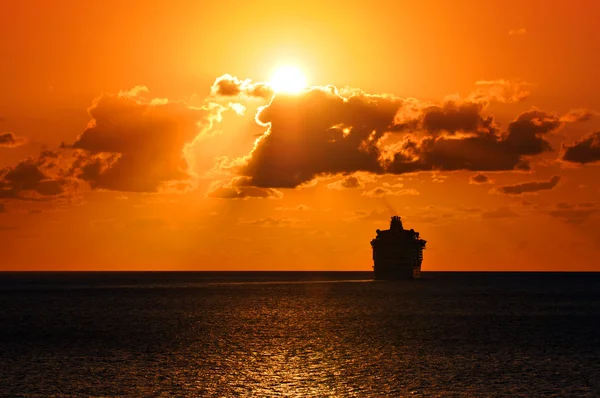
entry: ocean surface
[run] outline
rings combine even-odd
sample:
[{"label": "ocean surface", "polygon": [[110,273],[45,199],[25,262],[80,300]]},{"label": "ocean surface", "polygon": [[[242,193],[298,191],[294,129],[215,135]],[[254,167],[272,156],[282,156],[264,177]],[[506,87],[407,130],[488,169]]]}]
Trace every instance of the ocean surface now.
[{"label": "ocean surface", "polygon": [[311,273],[260,272],[256,273],[0,273],[0,396],[83,396],[328,397],[470,397],[600,397],[600,273],[444,273],[424,272],[422,280],[389,282],[371,280],[371,272]]}]

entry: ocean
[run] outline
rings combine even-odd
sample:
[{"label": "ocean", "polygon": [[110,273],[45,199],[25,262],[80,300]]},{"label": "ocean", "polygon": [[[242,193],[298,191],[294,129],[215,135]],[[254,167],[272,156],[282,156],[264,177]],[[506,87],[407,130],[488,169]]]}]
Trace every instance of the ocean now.
[{"label": "ocean", "polygon": [[449,273],[423,272],[422,279],[392,282],[371,280],[371,272],[205,272],[99,273],[0,273],[0,396],[89,396],[316,397],[596,397],[600,396],[600,273]]}]

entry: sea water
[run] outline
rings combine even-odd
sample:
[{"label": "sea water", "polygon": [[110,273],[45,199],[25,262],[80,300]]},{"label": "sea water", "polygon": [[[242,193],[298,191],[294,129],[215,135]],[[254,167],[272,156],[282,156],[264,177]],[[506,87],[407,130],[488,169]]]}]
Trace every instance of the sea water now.
[{"label": "sea water", "polygon": [[371,273],[0,273],[0,396],[197,396],[216,397],[245,396],[437,397],[549,396],[568,397],[600,396],[600,273],[423,273],[420,280],[388,282],[371,280]]}]

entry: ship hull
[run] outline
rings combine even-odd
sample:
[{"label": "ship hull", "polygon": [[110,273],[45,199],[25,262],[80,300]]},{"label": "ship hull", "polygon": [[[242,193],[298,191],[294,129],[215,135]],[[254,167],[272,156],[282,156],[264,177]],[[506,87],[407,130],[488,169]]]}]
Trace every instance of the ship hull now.
[{"label": "ship hull", "polygon": [[422,254],[423,251],[421,245],[411,244],[406,244],[400,245],[392,243],[386,244],[380,244],[375,247],[373,253],[374,267],[374,278],[379,280],[388,279],[418,279],[420,276],[421,266],[423,257]]},{"label": "ship hull", "polygon": [[374,280],[388,280],[411,279],[420,279],[421,268],[420,264],[415,261],[413,262],[404,262],[400,263],[396,262],[376,262],[374,266]]},{"label": "ship hull", "polygon": [[374,279],[381,280],[416,279],[420,278],[421,266],[423,259],[423,250],[427,241],[419,238],[419,233],[413,230],[404,230],[399,216],[394,216],[391,221],[389,230],[382,231],[378,229],[376,238],[371,241],[371,245],[373,250],[374,274]]}]

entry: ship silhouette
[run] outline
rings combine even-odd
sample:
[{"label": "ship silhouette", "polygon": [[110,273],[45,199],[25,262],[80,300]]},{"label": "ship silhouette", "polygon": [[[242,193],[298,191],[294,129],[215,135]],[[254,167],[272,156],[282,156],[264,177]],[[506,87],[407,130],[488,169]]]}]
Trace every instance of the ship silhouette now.
[{"label": "ship silhouette", "polygon": [[419,233],[412,229],[408,230],[404,229],[401,221],[401,217],[397,216],[392,216],[389,230],[376,230],[377,236],[370,242],[373,250],[374,274],[374,279],[416,279],[420,277],[421,267],[426,241],[419,238]]}]

